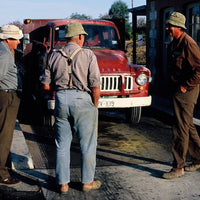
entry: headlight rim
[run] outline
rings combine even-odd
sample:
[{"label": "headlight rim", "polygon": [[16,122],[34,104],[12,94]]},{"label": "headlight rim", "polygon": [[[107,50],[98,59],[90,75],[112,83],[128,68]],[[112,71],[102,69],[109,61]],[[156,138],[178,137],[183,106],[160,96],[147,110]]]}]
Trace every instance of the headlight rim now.
[{"label": "headlight rim", "polygon": [[148,78],[146,74],[142,73],[138,75],[135,80],[137,84],[141,86],[145,85],[148,81]]}]

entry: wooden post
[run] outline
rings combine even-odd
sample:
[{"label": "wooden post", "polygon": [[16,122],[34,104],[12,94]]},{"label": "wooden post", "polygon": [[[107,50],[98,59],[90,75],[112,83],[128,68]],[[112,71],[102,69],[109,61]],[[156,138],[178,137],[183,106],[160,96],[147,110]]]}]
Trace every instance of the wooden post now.
[{"label": "wooden post", "polygon": [[136,32],[137,26],[137,15],[132,15],[132,23],[133,37],[133,64],[136,64],[136,34],[137,30]]}]

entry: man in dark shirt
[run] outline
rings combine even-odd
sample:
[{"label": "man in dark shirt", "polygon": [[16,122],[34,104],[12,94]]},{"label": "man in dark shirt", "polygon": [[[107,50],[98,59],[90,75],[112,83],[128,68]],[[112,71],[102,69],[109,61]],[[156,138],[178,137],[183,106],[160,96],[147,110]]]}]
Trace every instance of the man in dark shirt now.
[{"label": "man in dark shirt", "polygon": [[[200,52],[199,48],[197,44],[189,35],[185,33],[186,28],[185,25],[185,16],[178,12],[173,12],[169,18],[166,24],[166,30],[173,39],[173,40],[169,46],[169,67],[170,75],[172,86],[174,111],[176,120],[173,129],[172,152],[174,160],[173,161],[173,167],[171,171],[163,174],[163,178],[170,179],[179,177],[184,175],[184,171],[193,171],[200,168],[200,139],[194,124],[193,123],[193,113],[196,102],[199,94],[200,74]],[[186,156],[188,149],[193,162],[192,165],[185,167],[186,161]]]},{"label": "man in dark shirt", "polygon": [[18,88],[18,81],[17,68],[14,61],[13,53],[20,41],[19,41],[23,36],[22,32],[19,28],[14,25],[6,25],[1,28],[2,32],[0,35],[0,185],[4,184],[5,185],[15,185],[21,182],[11,177],[5,165],[8,157],[12,141],[14,129],[16,121],[16,118],[20,101],[18,97],[16,92]]}]

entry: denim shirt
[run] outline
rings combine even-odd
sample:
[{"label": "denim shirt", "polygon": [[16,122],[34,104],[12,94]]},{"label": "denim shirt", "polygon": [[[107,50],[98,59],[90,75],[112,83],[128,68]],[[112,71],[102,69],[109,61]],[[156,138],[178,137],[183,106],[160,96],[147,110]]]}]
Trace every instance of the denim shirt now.
[{"label": "denim shirt", "polygon": [[18,86],[17,68],[15,64],[14,59],[8,46],[8,45],[1,41],[0,44],[0,82],[0,88],[1,90],[10,89],[17,90]]}]

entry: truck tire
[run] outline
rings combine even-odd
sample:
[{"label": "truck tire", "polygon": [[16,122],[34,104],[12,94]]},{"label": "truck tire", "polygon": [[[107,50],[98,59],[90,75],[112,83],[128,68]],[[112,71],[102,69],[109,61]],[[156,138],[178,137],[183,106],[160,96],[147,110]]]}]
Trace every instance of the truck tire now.
[{"label": "truck tire", "polygon": [[126,112],[126,118],[128,122],[135,124],[139,123],[139,122],[141,118],[141,114],[142,108],[140,107],[131,107],[133,108],[129,108]]},{"label": "truck tire", "polygon": [[51,115],[50,118],[50,127],[54,127],[55,120],[54,115]]},{"label": "truck tire", "polygon": [[54,127],[55,119],[53,114],[49,113],[43,116],[43,125],[49,127],[53,128]]}]

